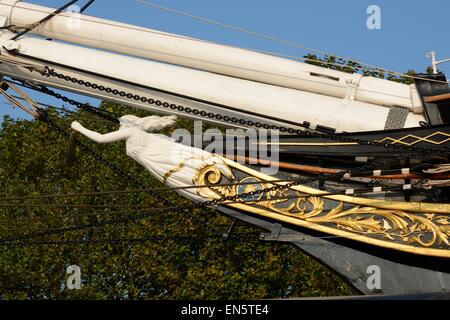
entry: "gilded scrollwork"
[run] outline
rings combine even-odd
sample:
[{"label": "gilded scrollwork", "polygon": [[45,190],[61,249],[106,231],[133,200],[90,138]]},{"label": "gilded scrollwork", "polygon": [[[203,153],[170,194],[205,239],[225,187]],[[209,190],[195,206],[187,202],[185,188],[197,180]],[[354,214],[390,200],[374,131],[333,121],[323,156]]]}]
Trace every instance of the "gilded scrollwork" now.
[{"label": "gilded scrollwork", "polygon": [[[373,237],[378,236],[383,239],[428,247],[439,246],[443,245],[449,247],[450,225],[449,218],[441,215],[422,213],[424,214],[406,212],[399,210],[388,210],[365,206],[349,206],[342,202],[328,210],[324,210],[326,199],[318,197],[299,197],[294,201],[296,210],[292,210],[292,204],[287,204],[286,208],[280,208],[279,203],[276,204],[269,202],[262,204],[267,208],[282,214],[292,216],[313,223],[330,225],[336,228],[359,234]],[[308,203],[311,208],[307,211]]]},{"label": "gilded scrollwork", "polygon": [[[448,252],[442,256],[449,256],[450,244],[450,217],[445,214],[422,212],[413,212],[397,209],[385,209],[367,205],[361,205],[344,201],[339,201],[315,194],[309,194],[293,189],[283,189],[237,199],[245,206],[240,206],[251,213],[260,212],[265,212],[273,214],[282,222],[285,216],[306,222],[310,225],[327,227],[331,234],[344,234],[340,232],[333,232],[333,230],[344,231],[348,239],[358,235],[360,242],[362,237],[369,243],[373,243],[372,239],[392,243],[388,247],[396,248],[396,245],[407,246],[413,248],[435,249]],[[226,177],[234,183],[233,187],[216,185],[221,181],[221,171],[213,166],[206,166],[199,170],[195,183],[199,185],[209,185],[209,188],[201,188],[204,195],[216,199],[226,196],[233,196],[253,191],[265,189],[275,185],[258,177],[247,174],[242,178],[232,180],[232,176]]]},{"label": "gilded scrollwork", "polygon": [[199,186],[209,186],[207,187],[202,187],[197,189],[197,192],[202,196],[206,198],[215,199],[219,199],[225,196],[229,196],[235,194],[233,188],[230,186],[215,186],[224,180],[232,181],[234,177],[231,172],[227,174],[223,174],[219,167],[215,164],[206,164],[198,169],[197,173],[193,179],[193,184]]}]

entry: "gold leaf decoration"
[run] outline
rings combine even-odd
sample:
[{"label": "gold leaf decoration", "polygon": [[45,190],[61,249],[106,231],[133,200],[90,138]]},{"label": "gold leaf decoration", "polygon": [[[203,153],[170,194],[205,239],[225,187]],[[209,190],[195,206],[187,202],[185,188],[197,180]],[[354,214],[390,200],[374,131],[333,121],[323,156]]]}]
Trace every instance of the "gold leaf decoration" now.
[{"label": "gold leaf decoration", "polygon": [[[278,220],[285,221],[285,217],[305,222],[307,227],[319,226],[328,228],[331,234],[343,234],[350,239],[357,236],[359,240],[366,239],[368,243],[380,243],[379,241],[389,242],[394,245],[383,245],[387,247],[397,248],[399,244],[408,247],[415,253],[415,248],[449,250],[443,256],[450,257],[450,219],[447,215],[425,212],[409,212],[404,210],[390,209],[383,209],[368,205],[359,205],[312,194],[308,194],[292,189],[281,189],[256,196],[238,200],[245,204],[244,208],[249,212],[263,212],[278,215]],[[277,185],[248,174],[244,178],[236,179],[232,182],[237,184],[233,187],[215,186],[219,181],[220,171],[213,166],[205,166],[199,170],[197,177],[194,182],[198,185],[206,184],[211,186],[200,192],[206,196],[216,199],[226,196],[233,196],[248,192],[269,188]],[[333,232],[333,230],[340,230],[346,232]],[[243,182],[251,184],[243,186]]]}]

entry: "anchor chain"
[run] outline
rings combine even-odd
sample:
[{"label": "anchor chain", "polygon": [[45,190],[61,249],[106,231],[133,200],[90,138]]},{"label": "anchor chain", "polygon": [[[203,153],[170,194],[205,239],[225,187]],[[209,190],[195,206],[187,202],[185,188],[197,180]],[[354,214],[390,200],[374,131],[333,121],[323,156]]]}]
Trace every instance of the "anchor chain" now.
[{"label": "anchor chain", "polygon": [[[442,148],[440,150],[425,148],[406,146],[352,138],[330,133],[322,134],[286,127],[234,117],[228,116],[184,106],[171,103],[159,99],[155,99],[101,85],[100,85],[57,72],[47,66],[44,75],[48,77],[53,77],[96,90],[124,98],[154,105],[169,110],[177,111],[185,113],[225,122],[270,130],[277,130],[283,133],[295,134],[300,136],[318,138],[323,138],[325,134],[327,139],[340,142],[346,142],[356,143],[360,145],[373,146],[395,149],[401,151],[413,152],[424,156],[433,154],[450,152],[450,148]],[[298,124],[300,126],[306,126]]]},{"label": "anchor chain", "polygon": [[[226,122],[270,130],[277,130],[283,133],[296,134],[300,136],[308,137],[323,138],[324,134],[320,134],[312,132],[244,119],[215,113],[175,104],[165,101],[151,98],[139,95],[90,82],[57,72],[47,66],[44,75],[48,77],[53,77],[96,90],[124,98],[126,98],[171,110],[177,111]],[[272,192],[284,190],[297,186],[305,184],[313,183],[318,179],[314,177],[294,181],[283,185],[275,185],[271,187],[231,196],[224,196],[219,199],[210,200],[185,207],[185,209],[215,206],[220,205],[229,201],[235,201],[256,195]],[[342,142],[352,142],[360,145],[384,147],[404,151],[413,152],[418,155],[427,156],[440,152],[434,149],[404,146],[365,140],[351,138],[329,133],[325,134],[326,139]],[[374,169],[380,166],[389,166],[392,161],[376,161],[361,167],[357,170],[348,170],[348,171],[325,175],[323,178],[334,179],[341,179],[346,175],[350,175]],[[79,106],[84,105],[54,92],[44,87],[42,91],[65,101],[73,105]],[[402,155],[397,158],[408,159],[408,155]],[[450,151],[448,148],[442,148],[442,151]]]}]

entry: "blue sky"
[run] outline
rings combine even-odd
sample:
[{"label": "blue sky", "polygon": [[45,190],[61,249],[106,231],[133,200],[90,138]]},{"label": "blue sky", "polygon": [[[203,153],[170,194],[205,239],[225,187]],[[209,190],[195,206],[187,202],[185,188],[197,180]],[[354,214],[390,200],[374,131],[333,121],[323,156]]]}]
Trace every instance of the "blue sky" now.
[{"label": "blue sky", "polygon": [[[413,69],[423,72],[430,63],[426,58],[426,52],[433,50],[437,52],[439,59],[450,58],[450,17],[450,0],[411,1],[403,0],[347,0],[343,1],[321,0],[306,1],[302,0],[280,0],[276,1],[256,0],[188,0],[150,0],[158,4],[187,12],[301,44],[310,47],[398,71]],[[133,0],[97,0],[86,13],[100,17],[227,44],[300,56],[308,53],[300,49],[279,44],[201,22],[148,7]],[[370,30],[365,26],[368,16],[366,12],[368,5],[378,5],[381,9],[382,30]],[[17,117],[26,117],[22,111],[13,109],[0,97],[0,117],[7,113]],[[66,0],[31,0],[32,3],[54,7],[62,5]],[[33,97],[42,102],[51,103],[55,101],[34,93]],[[439,67],[450,77],[450,63]],[[81,97],[80,100],[92,103],[99,103],[92,99]],[[81,0],[79,4],[84,4],[88,0]]]}]

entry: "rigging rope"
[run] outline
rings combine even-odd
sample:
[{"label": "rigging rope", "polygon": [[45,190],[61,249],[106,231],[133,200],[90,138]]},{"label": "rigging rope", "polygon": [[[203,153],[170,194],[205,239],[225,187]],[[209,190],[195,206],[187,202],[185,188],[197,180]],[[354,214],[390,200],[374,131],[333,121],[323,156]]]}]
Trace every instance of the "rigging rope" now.
[{"label": "rigging rope", "polygon": [[[90,155],[99,162],[105,165],[127,180],[132,182],[136,185],[143,185],[143,183],[136,178],[110,162],[99,155],[94,151],[86,145],[77,140],[76,141],[78,146]],[[184,210],[184,212],[200,225],[217,235],[221,233],[216,230],[210,228],[208,224],[200,219],[194,215],[188,210]],[[151,194],[168,206],[174,207],[180,210],[184,208],[175,206],[171,201],[167,199],[159,193],[155,191],[150,191],[150,195]],[[61,127],[49,118],[48,115],[44,115],[44,120],[59,131],[65,135],[69,137],[69,133],[65,129]]]},{"label": "rigging rope", "polygon": [[[73,208],[77,208],[81,209],[86,208],[104,209],[115,208],[127,208],[142,209],[142,206],[138,205],[117,205],[109,204],[105,205],[89,204],[39,204],[19,203],[21,204],[13,203],[1,203],[0,208]],[[242,199],[240,199],[234,202],[226,202],[226,204],[243,203],[254,203],[266,201],[286,200],[297,199],[304,199],[314,197],[325,197],[348,194],[348,189],[344,190],[328,192],[324,192],[320,194],[300,194],[293,196],[282,196],[278,197],[272,196],[263,199],[251,200],[253,199],[248,200],[241,196]],[[376,186],[371,188],[364,188],[352,189],[352,195],[361,195],[374,193],[397,192],[404,191],[404,186],[403,186],[380,187]],[[252,185],[260,185],[264,182],[259,182],[257,183],[253,182]],[[211,190],[219,186],[216,185],[210,185]],[[193,188],[205,188],[197,186]],[[232,186],[235,184],[230,184],[228,185]],[[291,182],[296,180],[290,180]],[[167,190],[171,190],[169,187]],[[169,207],[167,208],[171,209],[173,208]]]},{"label": "rigging rope", "polygon": [[[89,228],[92,230],[104,228],[108,228],[110,230],[162,230],[160,229],[166,230],[170,229],[171,230],[181,230],[185,231],[186,229],[195,230],[191,227],[187,226],[170,226],[172,225],[164,226],[152,226],[130,225],[125,226],[100,226]],[[60,229],[56,227],[36,228],[32,228],[26,227],[24,228],[0,228],[0,232],[26,232],[31,231],[35,232],[52,231]]]},{"label": "rigging rope", "polygon": [[[278,179],[274,180],[260,180],[257,182],[240,182],[226,183],[211,185],[201,185],[177,187],[168,187],[154,188],[123,190],[104,191],[96,192],[83,192],[79,193],[59,194],[36,195],[34,196],[6,197],[0,197],[0,202],[11,201],[15,201],[32,200],[54,198],[82,197],[89,196],[96,196],[113,195],[122,194],[137,193],[153,191],[174,191],[179,190],[198,189],[210,187],[226,187],[251,185],[270,184],[280,183],[287,182],[295,182],[300,180],[298,179]],[[331,193],[326,195],[333,195]]]},{"label": "rigging rope", "polygon": [[[52,230],[48,230],[37,232],[31,233],[24,235],[12,237],[13,238],[0,239],[0,244],[8,243],[17,241],[28,240],[32,238],[36,238],[58,234],[64,234],[68,232],[81,231],[86,229],[90,229],[94,227],[101,227],[118,224],[132,222],[136,222],[141,219],[151,216],[157,210],[151,210],[149,211],[141,212],[140,215],[132,214],[124,215],[119,218],[106,221],[88,223],[75,225],[68,227],[55,228]],[[222,235],[222,233],[219,234]]]},{"label": "rigging rope", "polygon": [[79,1],[77,0],[72,0],[67,3],[42,19],[39,21],[30,25],[31,26],[25,26],[25,30],[24,30],[20,32],[10,39],[11,40],[13,41],[18,39],[18,38],[35,29],[39,26],[53,18],[55,16],[62,12],[69,7],[75,3]]},{"label": "rigging rope", "polygon": [[[170,240],[185,241],[187,242],[211,240],[218,239],[213,237],[191,236],[152,236],[154,237],[138,238],[123,238],[101,239],[81,239],[59,240],[45,240],[25,241],[6,243],[0,243],[0,247],[31,246],[63,245],[79,245],[83,244],[88,245],[109,244],[129,243],[136,243],[157,242]],[[255,234],[255,238],[244,236],[239,236],[229,239],[224,237],[223,240],[227,241],[236,242],[256,243],[259,245],[273,245],[269,242],[263,241]],[[318,246],[330,248],[334,247],[339,248],[342,246],[331,243],[319,243],[306,240],[297,240],[294,242],[312,246]],[[321,239],[325,240],[330,239],[341,239],[343,236],[333,236],[325,237],[315,236],[314,239]]]},{"label": "rigging rope", "polygon": [[[76,227],[66,228],[61,228],[57,230],[61,230],[70,231],[73,230],[78,230],[78,228],[83,228],[79,226],[74,226]],[[248,193],[248,195],[252,195],[257,194],[259,193],[257,192],[253,193]],[[58,126],[55,124],[53,124],[50,122],[51,120],[47,118],[47,120],[50,124]],[[114,170],[117,172],[118,170],[120,171],[121,169],[116,167]],[[107,163],[97,158],[97,160],[99,160],[105,164],[106,166],[107,164]],[[210,204],[214,204],[216,205],[220,203],[218,202],[213,202]],[[128,179],[130,177],[126,172],[125,175]],[[64,129],[61,128],[57,128],[58,129],[61,131],[61,129],[64,131]],[[65,101],[70,103],[70,100]],[[138,183],[140,182],[136,180],[135,182],[139,182]],[[76,100],[71,100],[74,101]],[[82,148],[84,149],[83,146]],[[91,151],[90,153],[92,154]],[[122,174],[124,173],[123,171]],[[238,195],[241,196],[243,195]],[[6,241],[8,241],[7,239]],[[62,99],[62,96],[61,97]],[[295,187],[295,184],[294,185]],[[75,228],[77,229],[74,229]]]},{"label": "rigging rope", "polygon": [[[55,72],[55,71],[48,69],[47,75],[57,76],[59,78],[67,79],[68,82],[74,80],[80,82],[80,84],[86,85],[86,82],[67,76]],[[307,135],[312,135],[312,132],[306,132],[289,128],[280,128],[276,126],[269,126],[269,128],[284,129],[290,133],[295,133]],[[280,189],[286,189],[293,186],[300,184],[300,182],[293,182],[283,186],[278,185],[277,187],[268,188],[273,191]],[[371,141],[363,141],[357,140],[359,144],[368,145],[374,145],[378,143]],[[429,149],[425,149],[419,148],[420,151],[426,154],[435,152],[435,150]],[[381,144],[382,146],[399,148],[403,150],[406,148],[390,144]],[[347,141],[350,138],[345,138],[329,134],[326,136],[337,138],[340,142],[343,138]],[[117,91],[117,94],[123,94],[127,96],[127,92],[122,92],[108,88],[103,88],[104,90],[108,89],[112,92]],[[326,175],[330,177],[342,178],[345,173],[340,174],[332,175]],[[139,99],[141,100],[145,97],[141,97],[136,95],[133,96],[132,93],[130,98]],[[145,98],[146,101],[157,104],[158,101],[151,99]],[[159,104],[165,106],[170,107],[171,105],[163,102],[159,102]],[[216,201],[212,201],[208,204],[212,205],[216,205],[220,202]],[[373,164],[362,168],[367,169],[373,169]],[[63,132],[65,132],[65,130],[59,127],[58,129]],[[258,124],[252,122],[252,124],[258,127]],[[265,127],[265,125],[260,124],[260,126]],[[353,143],[355,139],[350,139]],[[176,109],[177,108],[181,107],[175,105]],[[239,118],[235,121],[240,122]],[[188,109],[183,107],[182,106],[183,110]],[[211,116],[216,117],[213,113]],[[102,163],[107,164],[103,160]],[[234,200],[232,199],[224,199],[227,200]],[[253,195],[250,192],[249,195]],[[244,122],[245,120],[240,119]],[[407,159],[408,157],[403,156]],[[322,134],[318,136],[323,136]],[[306,181],[311,181],[310,179]],[[409,147],[405,149],[409,149]],[[415,147],[411,149],[415,149]],[[103,159],[99,159],[100,161]],[[315,181],[315,179],[312,180]]]},{"label": "rigging rope", "polygon": [[[46,240],[24,241],[4,243],[0,243],[0,247],[23,246],[46,245],[67,245],[90,244],[101,244],[128,243],[157,242],[170,240],[185,241],[201,241],[218,239],[215,237],[193,236],[151,236],[153,237],[139,238],[123,238],[101,239],[82,239],[60,240],[50,241],[52,240]],[[244,241],[248,243],[254,242],[261,243],[258,238],[252,239],[246,236],[240,236],[236,235],[236,237],[230,238],[223,238],[227,241],[238,242]]]},{"label": "rigging rope", "polygon": [[82,13],[92,5],[95,1],[96,0],[89,0],[84,6],[80,8],[80,13]]},{"label": "rigging rope", "polygon": [[[75,225],[68,227],[54,228],[51,230],[47,230],[36,232],[31,233],[24,235],[12,237],[13,238],[0,239],[0,246],[4,244],[8,244],[13,242],[29,240],[29,239],[60,234],[64,234],[68,232],[80,231],[95,228],[102,227],[124,223],[132,222],[136,222],[140,220],[148,217],[152,215],[156,210],[152,209],[148,211],[142,212],[141,211],[139,215],[135,214],[129,214],[116,219],[112,219],[107,221],[100,221],[84,224]],[[205,223],[205,230],[214,231],[213,235],[220,237],[224,237],[224,233],[218,230],[208,223]],[[232,238],[235,236],[232,234],[228,234],[227,238]]]},{"label": "rigging rope", "polygon": [[9,219],[0,220],[0,224],[15,223],[26,223],[29,221],[44,221],[53,220],[82,217],[97,217],[102,216],[130,214],[138,212],[146,212],[151,210],[153,212],[160,212],[169,213],[173,211],[170,207],[157,208],[151,207],[143,207],[139,210],[135,210],[113,211],[102,211],[86,213],[71,213],[60,215],[55,215],[47,217],[40,217]]},{"label": "rigging rope", "polygon": [[[311,48],[291,41],[285,40],[239,27],[234,25],[227,24],[210,19],[202,17],[178,10],[157,4],[149,1],[139,0],[134,0],[138,3],[164,11],[194,19],[202,22],[219,26],[232,30],[247,34],[256,37],[282,44],[301,49],[326,56],[334,57],[361,65],[364,68],[369,71],[379,71],[394,75],[398,75],[410,78],[424,80],[425,78],[418,77],[395,71],[369,64],[353,59],[340,56],[324,51]],[[450,81],[431,80],[435,82],[450,83]],[[249,50],[258,52],[252,49],[245,49]]]},{"label": "rigging rope", "polygon": [[[416,76],[409,75],[401,72],[395,71],[361,62],[357,60],[338,56],[328,52],[310,48],[294,42],[283,40],[270,36],[248,30],[209,19],[197,16],[184,12],[159,5],[152,3],[148,1],[136,0],[142,4],[163,10],[201,20],[201,21],[226,27],[255,36],[264,38],[264,39],[303,49],[304,50],[338,58],[361,65],[361,69],[357,66],[347,66],[369,71],[377,71],[389,74],[434,82],[449,84],[450,81],[444,81],[432,79],[428,79]],[[193,39],[188,37],[160,32],[156,30],[146,30],[142,28],[129,25],[124,25],[119,23],[98,21],[93,19],[88,16],[81,16],[80,21],[87,21],[101,25],[117,27],[143,32],[159,34],[176,38],[187,39]],[[277,53],[273,53],[235,46],[229,45],[236,48],[269,54],[282,57],[289,57],[289,56]],[[207,43],[212,43],[214,42],[195,39],[195,40]],[[5,29],[9,29],[17,26],[6,26]],[[46,12],[41,10],[29,9],[38,12]],[[11,4],[3,4],[1,5],[13,7]],[[299,59],[299,57],[293,57],[291,58]],[[320,62],[324,64],[328,62]],[[21,27],[26,29],[26,26]]]},{"label": "rigging rope", "polygon": [[[77,239],[55,240],[20,240],[20,241],[0,243],[0,247],[28,246],[41,245],[67,245],[90,244],[106,244],[123,243],[154,242],[171,240],[184,241],[196,241],[215,240],[219,238],[213,237],[194,235],[165,235],[163,236],[155,236],[139,238],[121,238],[99,239]],[[339,236],[335,235],[325,236],[318,236],[316,235],[312,238],[326,241],[328,242],[322,242],[310,241],[307,236],[300,239],[296,239],[294,243],[310,246],[320,246],[329,248],[332,247],[338,248],[343,246],[330,242],[327,240],[342,239],[348,239],[360,237],[360,235],[356,234],[351,236]],[[234,242],[239,242],[254,243],[260,245],[271,245],[271,241],[264,241],[261,237],[261,233],[235,233],[234,236],[229,238],[224,234],[222,240]],[[421,234],[421,231],[415,231],[410,234]]]},{"label": "rigging rope", "polygon": [[[296,122],[295,125],[304,128],[303,130],[265,123],[227,116],[222,115],[217,113],[209,112],[179,105],[173,104],[160,100],[146,97],[113,88],[102,86],[57,72],[47,66],[47,71],[45,75],[48,77],[53,77],[74,83],[77,83],[83,86],[96,89],[102,92],[106,92],[110,94],[127,98],[164,108],[167,110],[173,110],[212,119],[234,124],[246,125],[250,127],[255,127],[259,129],[277,130],[283,133],[295,134],[300,136],[309,137],[321,138],[325,137],[330,140],[342,142],[352,142],[360,145],[373,146],[377,146],[405,151],[416,152],[425,155],[450,152],[450,148],[441,148],[437,149],[400,145],[389,143],[365,140],[353,138],[332,133],[327,130],[321,133],[317,133],[310,131],[305,131],[304,129],[309,130],[310,126],[308,125]],[[398,157],[406,157],[403,154]]]},{"label": "rigging rope", "polygon": [[[138,220],[149,217],[148,213],[171,211],[176,208],[158,208],[154,210],[151,208],[144,210],[133,210],[113,212],[104,212],[92,213],[78,216],[93,216],[100,217],[98,216],[108,217],[114,214],[121,214],[122,219],[125,212],[129,218],[109,221],[99,222],[93,224],[83,225],[79,225],[61,228],[49,228],[41,230],[40,233],[36,234],[26,235],[25,238],[46,235],[50,235],[46,231],[50,231],[50,234],[60,233],[64,233],[77,230],[98,228],[108,226],[112,224],[123,223],[131,221],[137,222]],[[260,202],[275,201],[283,202],[294,199],[303,199],[317,197],[317,195],[307,195],[299,194],[295,196],[290,195],[277,197],[272,196],[255,200],[251,199],[242,199],[232,202],[227,202],[227,204],[256,204]],[[26,222],[30,220],[35,221],[45,221],[55,219],[67,218],[67,215],[64,216],[27,219],[5,220],[4,221],[9,224],[16,222]],[[397,188],[385,188],[382,192],[401,191]],[[145,215],[140,217],[141,218],[134,216],[138,213],[142,214],[145,213]],[[208,225],[212,228],[220,233],[215,227]],[[69,216],[72,218],[78,217],[76,215]],[[330,194],[329,195],[338,195],[343,193]],[[375,192],[373,189],[369,192]],[[190,207],[194,209],[195,205]],[[1,232],[5,229],[0,229]],[[0,244],[2,240],[0,239]],[[4,241],[9,241],[8,239]]]},{"label": "rigging rope", "polygon": [[[232,201],[244,196],[252,196],[265,193],[270,191],[274,191],[288,189],[294,186],[315,182],[317,178],[312,178],[299,181],[291,182],[287,184],[274,186],[270,188],[250,192],[235,196],[224,197],[220,199],[211,200],[194,206],[198,207],[219,206],[222,202],[232,200]],[[359,170],[356,170],[334,174],[326,175],[322,178],[342,178],[346,174],[354,174],[358,172],[363,172],[374,168],[375,163],[364,166]],[[86,82],[69,76],[65,76],[50,69],[48,69],[47,76],[55,76],[62,79],[66,79],[68,81],[76,81],[83,85],[87,85]],[[136,95],[129,94],[131,98],[140,100],[144,99],[150,103],[164,106],[171,107],[172,105],[159,101]],[[311,136],[312,132],[304,132],[300,130],[295,130],[291,128],[285,128],[267,125],[270,128],[283,130],[281,131],[286,131],[290,133],[297,133]],[[363,141],[357,140],[359,144],[368,145],[374,145],[378,143],[371,141]],[[121,91],[103,87],[104,91],[108,89],[111,92],[117,91],[117,94],[128,96],[126,92],[121,92]],[[427,154],[436,152],[436,150],[419,148],[419,150]],[[350,138],[346,138],[329,134],[327,137],[332,137],[342,141],[342,139],[348,140]],[[398,148],[404,150],[404,147],[388,144],[381,144],[382,146]],[[175,108],[181,108],[184,110],[188,108],[174,105]],[[409,157],[402,154],[401,158],[409,159]],[[185,212],[189,215],[189,209],[185,208]],[[236,119],[237,122],[243,121],[246,123],[248,121]],[[63,128],[58,127],[60,131],[65,132]],[[211,114],[215,119],[218,115]],[[258,124],[252,122],[253,125],[258,127]],[[265,127],[266,125],[260,124],[260,126]],[[350,139],[353,143],[355,139]],[[387,161],[383,163],[387,165]],[[97,89],[100,86],[96,85]],[[324,135],[318,135],[322,137]]]},{"label": "rigging rope", "polygon": [[[44,107],[48,109],[54,109],[59,111],[63,113],[73,114],[74,115],[80,116],[83,115],[72,110],[62,107],[58,107],[54,106],[38,101],[35,103],[41,107]],[[16,95],[10,95],[15,99],[23,101],[27,101],[24,98]],[[7,82],[12,83],[22,86],[24,85],[21,83],[17,83],[13,81],[9,81]],[[103,118],[99,117],[98,116],[98,121],[109,121]],[[8,103],[11,104],[11,103],[8,99]],[[90,120],[92,120],[91,117]]]},{"label": "rigging rope", "polygon": [[[196,217],[191,215],[190,210],[197,208],[204,208],[212,206],[215,207],[229,201],[240,201],[244,197],[257,195],[269,192],[270,191],[275,191],[287,189],[298,185],[311,183],[317,181],[317,178],[309,178],[299,181],[291,182],[286,184],[273,186],[273,187],[240,194],[233,196],[222,197],[221,199],[216,199],[197,204],[194,204],[186,206],[183,211],[197,221],[199,220]],[[51,120],[48,116],[42,113],[42,118],[61,132],[67,135],[67,132],[62,128]],[[347,173],[355,174],[359,170],[354,170],[346,173],[344,172],[337,174],[326,175],[322,178],[341,178]],[[109,167],[110,163],[94,153],[93,151],[86,147],[86,150],[91,152],[90,153],[98,160]],[[64,231],[71,231],[88,228],[93,224],[86,226],[87,225],[76,226],[69,228],[63,228]],[[362,167],[359,171],[363,172],[373,168],[376,162]],[[211,228],[206,222],[202,222],[207,229],[211,230]],[[123,174],[120,168],[115,167],[115,171]],[[368,140],[365,144],[372,144]],[[213,229],[214,233],[221,233]],[[50,71],[51,75],[55,73],[54,71]],[[21,240],[15,238],[11,241]],[[130,219],[137,219],[137,216]],[[128,177],[128,173],[125,173],[126,177]],[[176,209],[181,209],[180,207],[176,207]],[[40,236],[43,234],[39,234],[36,236]],[[96,227],[96,224],[92,225]],[[5,241],[9,241],[7,238]],[[84,145],[80,143],[81,146]]]},{"label": "rigging rope", "polygon": [[[203,188],[208,187],[212,187],[209,185],[201,185],[197,186],[170,187],[152,188],[140,189],[122,190],[118,190],[99,192],[87,192],[79,193],[61,194],[45,195],[41,195],[22,197],[6,197],[0,198],[0,201],[6,201],[25,200],[53,198],[76,197],[91,196],[108,195],[123,194],[143,192],[154,191],[168,191],[172,190],[174,191],[178,190],[195,189]],[[222,187],[244,185],[252,185],[256,182],[237,182],[235,183],[229,183],[217,184],[213,187]],[[281,179],[272,181],[264,180],[260,180],[261,183],[267,183],[288,182],[297,181],[294,179]]]},{"label": "rigging rope", "polygon": [[[77,108],[89,112],[94,115],[102,119],[110,122],[116,124],[120,123],[118,119],[121,115],[115,113],[107,110],[102,110],[98,108],[93,107],[88,103],[83,103],[62,95],[50,89],[43,85],[38,87],[27,84],[24,80],[8,80],[7,82],[38,92],[43,93],[52,96]],[[51,106],[37,102],[37,103],[46,107],[50,107],[55,109],[59,109],[57,107]],[[67,112],[73,113],[73,111],[67,109]]]}]

